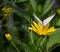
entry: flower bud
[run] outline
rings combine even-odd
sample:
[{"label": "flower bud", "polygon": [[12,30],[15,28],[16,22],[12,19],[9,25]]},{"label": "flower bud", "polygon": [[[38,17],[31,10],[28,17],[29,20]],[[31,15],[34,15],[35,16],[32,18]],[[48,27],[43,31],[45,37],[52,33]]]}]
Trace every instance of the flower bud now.
[{"label": "flower bud", "polygon": [[6,8],[2,8],[2,11],[6,11]]},{"label": "flower bud", "polygon": [[6,39],[10,41],[11,39],[12,41],[12,38],[10,34],[5,34]]}]

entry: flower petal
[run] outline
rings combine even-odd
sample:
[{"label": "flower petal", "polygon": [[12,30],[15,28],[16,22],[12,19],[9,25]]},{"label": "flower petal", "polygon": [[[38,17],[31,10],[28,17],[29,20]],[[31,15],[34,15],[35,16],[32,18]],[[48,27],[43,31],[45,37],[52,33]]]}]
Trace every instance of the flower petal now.
[{"label": "flower petal", "polygon": [[29,30],[33,30],[32,27],[28,27]]},{"label": "flower petal", "polygon": [[43,28],[41,24],[39,22],[38,24],[39,30],[42,30]]},{"label": "flower petal", "polygon": [[47,33],[52,32],[53,32],[57,29],[54,29],[54,27],[50,27],[47,32]]},{"label": "flower petal", "polygon": [[36,29],[39,30],[38,24],[34,21],[33,23]]},{"label": "flower petal", "polygon": [[31,24],[31,31],[32,29],[35,33],[37,30],[33,24]]}]

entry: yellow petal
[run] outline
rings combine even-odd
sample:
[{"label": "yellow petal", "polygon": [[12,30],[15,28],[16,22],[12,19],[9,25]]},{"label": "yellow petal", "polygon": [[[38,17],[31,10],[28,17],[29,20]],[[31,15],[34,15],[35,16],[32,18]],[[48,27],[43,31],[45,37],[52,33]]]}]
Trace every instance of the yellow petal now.
[{"label": "yellow petal", "polygon": [[32,27],[32,29],[35,33],[37,30],[33,24],[31,25]]},{"label": "yellow petal", "polygon": [[33,22],[33,23],[37,30],[39,30],[38,24],[35,22]]},{"label": "yellow petal", "polygon": [[54,29],[54,27],[50,27],[47,32],[47,33],[52,32],[53,32],[57,29]]},{"label": "yellow petal", "polygon": [[36,32],[37,30],[35,28],[29,27],[28,28],[28,29]]},{"label": "yellow petal", "polygon": [[29,30],[33,30],[32,27],[28,27]]},{"label": "yellow petal", "polygon": [[39,22],[38,24],[39,30],[42,30],[43,28],[41,24]]}]

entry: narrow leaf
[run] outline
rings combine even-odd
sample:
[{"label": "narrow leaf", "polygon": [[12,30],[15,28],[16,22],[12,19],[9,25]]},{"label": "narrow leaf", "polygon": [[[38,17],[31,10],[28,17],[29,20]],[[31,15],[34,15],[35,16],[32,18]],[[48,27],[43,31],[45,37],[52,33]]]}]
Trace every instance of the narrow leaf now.
[{"label": "narrow leaf", "polygon": [[45,11],[49,5],[51,1],[52,0],[46,0],[45,5],[44,3],[43,11]]},{"label": "narrow leaf", "polygon": [[36,11],[37,4],[35,0],[30,0],[31,5],[34,11]]},{"label": "narrow leaf", "polygon": [[52,7],[55,1],[56,0],[53,0],[49,6],[47,7],[45,11],[44,10],[41,16],[43,16],[49,12],[49,11]]}]

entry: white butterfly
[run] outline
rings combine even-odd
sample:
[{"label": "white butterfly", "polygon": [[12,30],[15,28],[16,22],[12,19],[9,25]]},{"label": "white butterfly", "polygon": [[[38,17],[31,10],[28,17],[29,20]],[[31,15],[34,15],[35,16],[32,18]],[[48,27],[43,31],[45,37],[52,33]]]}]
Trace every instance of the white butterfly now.
[{"label": "white butterfly", "polygon": [[53,18],[55,15],[55,14],[51,16],[50,16],[44,20],[42,21],[34,14],[33,14],[36,19],[36,20],[40,22],[40,25],[41,23],[43,27],[47,25]]}]

